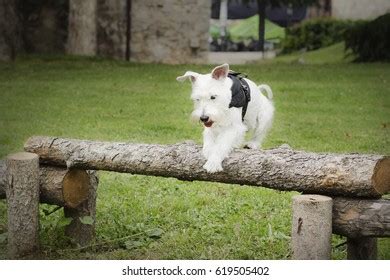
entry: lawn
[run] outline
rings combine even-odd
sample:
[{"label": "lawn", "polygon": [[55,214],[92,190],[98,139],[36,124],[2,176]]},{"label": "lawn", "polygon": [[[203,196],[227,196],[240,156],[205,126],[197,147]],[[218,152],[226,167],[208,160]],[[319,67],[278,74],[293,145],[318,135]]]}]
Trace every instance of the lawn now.
[{"label": "lawn", "polygon": [[[41,205],[41,228],[42,252],[37,258],[97,259],[290,259],[291,194],[261,188],[202,182],[183,182],[171,179],[101,172],[97,205],[96,238],[95,245],[83,250],[72,247],[63,235],[62,210],[45,217],[43,210],[54,208],[47,205]],[[174,143],[191,139],[201,144],[201,127],[188,121],[192,106],[189,98],[190,84],[178,84],[174,78],[189,69],[207,73],[212,66],[200,65],[185,65],[173,66],[150,64],[135,64],[108,60],[55,56],[24,56],[12,64],[0,64],[0,157],[21,150],[26,139],[33,135],[44,135],[102,140],[154,143]],[[276,114],[274,126],[263,147],[270,148],[286,143],[296,149],[321,152],[350,152],[390,154],[390,64],[353,64],[345,63],[315,64],[278,60],[274,62],[233,67],[238,71],[248,73],[252,80],[271,85],[274,91]],[[339,246],[345,239],[333,236],[333,258],[340,259],[346,256],[346,246]],[[379,254],[380,259],[390,259],[390,239],[380,239]],[[0,234],[6,231],[6,207],[4,201],[0,203]],[[5,240],[0,242],[0,257],[5,258]]]}]

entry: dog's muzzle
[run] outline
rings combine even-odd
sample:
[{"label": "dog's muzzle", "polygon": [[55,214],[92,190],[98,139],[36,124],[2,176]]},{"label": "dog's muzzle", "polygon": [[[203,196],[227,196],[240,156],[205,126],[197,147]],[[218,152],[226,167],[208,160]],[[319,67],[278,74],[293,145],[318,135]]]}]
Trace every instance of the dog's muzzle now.
[{"label": "dog's muzzle", "polygon": [[204,126],[209,127],[211,127],[213,123],[213,120],[212,122],[208,116],[206,116],[202,115],[200,118],[201,121],[203,122]]}]

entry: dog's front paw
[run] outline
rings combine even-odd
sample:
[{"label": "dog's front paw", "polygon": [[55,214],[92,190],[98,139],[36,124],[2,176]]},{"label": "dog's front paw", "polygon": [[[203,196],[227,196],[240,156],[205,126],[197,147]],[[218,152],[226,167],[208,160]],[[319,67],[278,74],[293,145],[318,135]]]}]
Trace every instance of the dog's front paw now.
[{"label": "dog's front paw", "polygon": [[220,161],[214,160],[210,160],[210,159],[204,164],[203,168],[209,173],[214,173],[218,172],[223,171],[222,165]]},{"label": "dog's front paw", "polygon": [[244,144],[243,148],[248,149],[254,149],[254,150],[259,148],[259,145],[255,142],[251,142],[253,141],[245,143],[245,146]]}]

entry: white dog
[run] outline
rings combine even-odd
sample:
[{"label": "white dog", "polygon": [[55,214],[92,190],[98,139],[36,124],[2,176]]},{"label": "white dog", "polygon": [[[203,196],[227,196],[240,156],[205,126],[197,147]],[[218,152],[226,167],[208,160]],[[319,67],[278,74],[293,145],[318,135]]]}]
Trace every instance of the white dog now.
[{"label": "white dog", "polygon": [[[182,76],[177,77],[177,80],[182,82],[189,78],[192,83],[192,91],[191,98],[194,103],[194,110],[192,113],[192,119],[196,121],[200,121],[204,124],[203,141],[203,154],[207,161],[203,166],[208,172],[212,173],[222,171],[222,162],[229,154],[233,149],[241,146],[244,140],[246,131],[252,131],[253,134],[250,141],[245,144],[245,148],[257,149],[260,145],[271,126],[274,113],[274,107],[272,101],[272,92],[269,86],[265,85],[256,86],[251,80],[242,78],[236,73],[230,72],[228,64],[224,64],[213,69],[211,73],[207,74],[200,74],[192,71],[188,71]],[[261,91],[266,91],[268,98],[263,95]]]}]

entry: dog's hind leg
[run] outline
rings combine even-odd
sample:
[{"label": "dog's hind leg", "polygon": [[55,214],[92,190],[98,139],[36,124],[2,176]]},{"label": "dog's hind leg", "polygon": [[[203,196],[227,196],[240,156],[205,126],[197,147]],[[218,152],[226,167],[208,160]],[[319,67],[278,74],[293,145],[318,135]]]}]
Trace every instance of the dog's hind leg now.
[{"label": "dog's hind leg", "polygon": [[268,85],[263,84],[258,86],[258,88],[260,91],[260,103],[258,109],[259,110],[256,118],[256,122],[255,126],[253,130],[253,134],[250,141],[245,144],[244,148],[255,149],[261,148],[261,145],[266,135],[271,128],[274,114],[274,106],[272,101],[273,99],[273,93],[271,89]]},{"label": "dog's hind leg", "polygon": [[244,147],[247,148],[252,149],[256,149],[261,148],[261,144],[262,144],[266,136],[272,125],[273,117],[273,107],[272,105],[267,108],[267,111],[261,111],[257,117],[256,124],[251,140],[246,143]]}]

